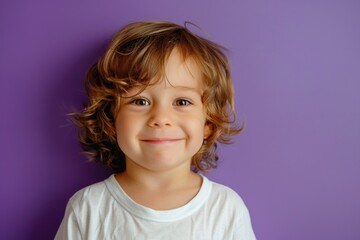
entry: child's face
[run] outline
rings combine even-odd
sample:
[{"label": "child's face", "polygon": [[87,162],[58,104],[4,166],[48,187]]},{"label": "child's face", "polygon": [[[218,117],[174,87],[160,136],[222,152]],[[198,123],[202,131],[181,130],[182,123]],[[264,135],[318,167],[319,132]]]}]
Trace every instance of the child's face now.
[{"label": "child's face", "polygon": [[191,159],[198,151],[203,143],[204,138],[209,134],[209,129],[205,125],[206,117],[202,100],[203,87],[200,72],[194,61],[189,59],[184,62],[181,58],[176,48],[171,54],[165,67],[165,71],[167,80],[162,80],[158,83],[148,87],[138,95],[132,96],[139,91],[138,87],[133,89],[121,99],[121,105],[116,117],[116,122],[117,140],[120,147],[126,156],[126,162],[151,171],[161,171],[185,167],[190,169]]}]

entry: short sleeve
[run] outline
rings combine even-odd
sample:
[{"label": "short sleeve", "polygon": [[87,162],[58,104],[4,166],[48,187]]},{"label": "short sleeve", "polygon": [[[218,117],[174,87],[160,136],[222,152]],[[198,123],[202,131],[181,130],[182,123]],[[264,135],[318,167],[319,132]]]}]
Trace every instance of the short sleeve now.
[{"label": "short sleeve", "polygon": [[249,212],[246,206],[244,206],[238,219],[238,226],[235,228],[234,233],[233,240],[256,240],[256,239],[252,226]]},{"label": "short sleeve", "polygon": [[82,239],[80,230],[79,225],[76,214],[72,206],[71,201],[69,201],[67,205],[64,217],[56,234],[55,239],[56,240],[77,240]]}]

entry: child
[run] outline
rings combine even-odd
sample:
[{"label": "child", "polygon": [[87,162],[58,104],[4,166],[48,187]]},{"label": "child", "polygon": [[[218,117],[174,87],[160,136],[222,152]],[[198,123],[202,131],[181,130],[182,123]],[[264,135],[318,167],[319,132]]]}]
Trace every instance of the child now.
[{"label": "child", "polygon": [[112,168],[116,173],[104,181],[85,188],[76,193],[69,201],[66,212],[55,239],[222,239],[255,239],[248,211],[242,200],[233,190],[211,181],[196,172],[207,171],[217,166],[216,141],[228,144],[230,136],[240,132],[241,128],[232,125],[235,119],[233,100],[233,91],[228,61],[219,45],[197,36],[184,27],[168,22],[153,21],[132,23],[124,27],[116,34],[107,50],[97,63],[92,66],[86,77],[86,87],[90,102],[83,112],[74,114],[75,122],[81,127],[80,138],[83,148],[92,160],[98,161]]}]

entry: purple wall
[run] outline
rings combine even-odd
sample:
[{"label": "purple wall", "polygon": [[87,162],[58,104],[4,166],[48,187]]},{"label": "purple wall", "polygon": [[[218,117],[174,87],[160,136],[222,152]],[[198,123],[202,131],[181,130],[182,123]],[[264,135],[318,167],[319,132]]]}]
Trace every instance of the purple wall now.
[{"label": "purple wall", "polygon": [[235,145],[221,147],[220,151],[223,161],[218,169],[209,174],[210,178],[233,187],[244,199],[251,212],[254,229],[259,239],[280,240],[327,239],[360,239],[360,19],[360,2],[355,0],[321,1],[256,1],[252,0],[230,1],[171,1],[167,0],[103,1],[44,0],[40,1],[1,1],[0,6],[0,92],[1,113],[0,134],[1,140],[0,183],[0,239],[52,239],[63,216],[66,201],[77,189],[108,177],[110,172],[97,165],[86,163],[80,154],[74,129],[64,115],[74,106],[78,108],[83,99],[82,82],[85,71],[99,56],[113,33],[123,24],[137,20],[162,19],[181,23],[188,19],[202,27],[207,37],[229,48],[235,82],[237,107],[240,118],[246,121],[246,131],[235,139]]}]

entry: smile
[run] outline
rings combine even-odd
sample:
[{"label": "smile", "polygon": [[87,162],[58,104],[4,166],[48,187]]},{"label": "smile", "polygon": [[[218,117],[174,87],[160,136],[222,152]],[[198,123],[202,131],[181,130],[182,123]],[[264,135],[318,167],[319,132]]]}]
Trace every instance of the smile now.
[{"label": "smile", "polygon": [[144,139],[140,141],[153,144],[159,144],[174,143],[179,141],[182,139],[169,139],[165,138],[167,139],[163,138],[165,139],[160,138],[157,138],[153,139]]}]

